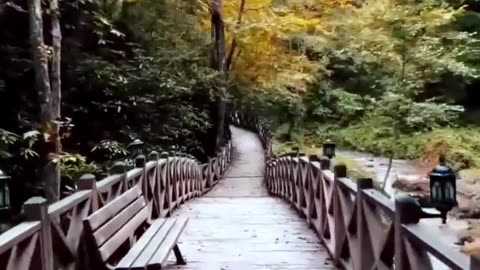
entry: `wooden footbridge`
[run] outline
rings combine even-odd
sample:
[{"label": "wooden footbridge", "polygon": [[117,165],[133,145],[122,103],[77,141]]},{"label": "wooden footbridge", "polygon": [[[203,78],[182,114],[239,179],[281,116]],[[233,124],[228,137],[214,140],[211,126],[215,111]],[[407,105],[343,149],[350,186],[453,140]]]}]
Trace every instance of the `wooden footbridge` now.
[{"label": "wooden footbridge", "polygon": [[442,229],[424,224],[419,218],[420,206],[408,200],[391,201],[375,190],[371,179],[360,179],[356,182],[348,179],[345,166],[337,164],[332,172],[329,158],[306,157],[296,154],[275,157],[271,150],[272,137],[267,127],[253,116],[232,114],[230,118],[232,140],[204,165],[191,158],[160,156],[154,152],[147,157],[138,156],[135,168],[126,172],[124,164],[118,163],[112,168],[110,177],[98,181],[90,174],[79,179],[77,192],[51,205],[41,198],[32,198],[23,204],[26,221],[0,235],[0,269],[14,270],[91,269],[202,269],[208,270],[306,269],[351,269],[360,270],[387,269],[404,270],[453,269],[480,270],[480,263],[476,256],[468,257],[438,237]]}]

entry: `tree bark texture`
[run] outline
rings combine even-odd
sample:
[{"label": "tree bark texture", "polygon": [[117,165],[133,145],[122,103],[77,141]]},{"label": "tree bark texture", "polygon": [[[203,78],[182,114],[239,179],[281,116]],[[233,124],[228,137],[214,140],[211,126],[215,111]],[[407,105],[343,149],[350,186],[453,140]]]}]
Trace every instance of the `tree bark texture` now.
[{"label": "tree bark texture", "polygon": [[40,107],[40,121],[42,134],[45,139],[44,151],[42,152],[42,156],[44,163],[41,173],[41,180],[45,188],[45,196],[49,202],[53,202],[59,199],[60,193],[60,169],[58,161],[58,155],[61,151],[61,147],[58,122],[55,120],[60,120],[61,90],[60,70],[61,40],[61,35],[59,17],[58,1],[54,0],[50,1],[50,8],[53,12],[52,19],[52,63],[51,74],[49,71],[48,50],[44,40],[43,30],[42,5],[41,0],[28,0],[28,5],[30,17],[30,38],[32,50],[32,55],[35,74],[35,85],[38,94]]},{"label": "tree bark texture", "polygon": [[62,150],[60,136],[60,132],[61,108],[61,46],[62,38],[60,24],[60,14],[58,0],[50,0],[51,18],[52,51],[51,74],[51,109],[52,113],[51,118],[51,138],[50,142],[52,145],[49,164],[52,168],[48,169],[48,174],[50,178],[46,183],[50,182],[49,188],[50,198],[46,197],[55,201],[60,198],[61,174],[59,162],[55,163],[52,162],[52,158],[57,159]]},{"label": "tree bark texture", "polygon": [[51,110],[51,98],[50,100],[51,90],[49,78],[48,59],[47,49],[44,42],[43,33],[43,22],[42,15],[41,0],[28,0],[28,5],[30,17],[30,39],[32,50],[33,65],[35,72],[35,85],[39,97],[40,111],[40,121],[47,124],[50,120]]},{"label": "tree bark texture", "polygon": [[[215,69],[221,73],[224,77],[226,83],[227,75],[225,53],[225,28],[222,15],[222,0],[216,0],[213,2],[212,11],[211,23],[212,27],[212,34],[214,42],[214,46],[212,56],[212,64]],[[224,143],[224,129],[226,109],[226,85],[221,86],[218,94],[217,105],[217,123],[216,148],[217,152]]]},{"label": "tree bark texture", "polygon": [[[234,36],[232,40],[230,48],[226,62],[226,68],[227,76],[228,76],[233,64],[235,51],[237,46],[237,38]],[[237,19],[237,27],[241,24],[244,11],[245,11],[246,1],[247,0],[241,0],[239,11]]]}]

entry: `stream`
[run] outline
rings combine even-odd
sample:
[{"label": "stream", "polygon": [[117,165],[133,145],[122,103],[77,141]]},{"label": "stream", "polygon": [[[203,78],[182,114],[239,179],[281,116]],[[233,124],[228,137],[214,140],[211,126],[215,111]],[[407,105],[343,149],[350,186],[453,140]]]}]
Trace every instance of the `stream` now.
[{"label": "stream", "polygon": [[[376,176],[376,179],[372,179],[377,182],[382,183],[388,168],[388,158],[375,156],[371,154],[366,153],[347,150],[338,150],[338,155],[352,160],[356,162],[362,170]],[[398,192],[391,186],[396,179],[396,175],[407,175],[412,176],[416,175],[421,176],[422,174],[422,168],[417,161],[404,160],[393,160],[391,170],[387,182],[385,190],[387,194],[389,194],[393,201],[393,199]]]},{"label": "stream", "polygon": [[[337,151],[337,155],[354,161],[364,171],[375,176],[374,181],[383,182],[388,166],[388,158],[375,156],[371,154],[349,150],[339,149]],[[393,159],[392,166],[385,189],[386,193],[390,195],[390,199],[394,200],[396,195],[400,193],[392,187],[397,175],[410,176],[416,176],[421,177],[425,176],[425,167],[421,162],[406,160],[397,160]],[[467,224],[462,221],[451,219],[447,219],[447,224],[442,226],[440,217],[434,219],[422,219],[421,222],[433,227],[437,227],[439,230],[446,231],[442,235],[438,235],[438,240],[457,250],[461,247],[454,245],[458,238],[457,235],[459,230],[462,230]],[[447,270],[449,268],[441,262],[432,256],[430,256],[433,268],[436,270]],[[432,212],[437,211],[434,209],[424,209],[425,212]]]}]

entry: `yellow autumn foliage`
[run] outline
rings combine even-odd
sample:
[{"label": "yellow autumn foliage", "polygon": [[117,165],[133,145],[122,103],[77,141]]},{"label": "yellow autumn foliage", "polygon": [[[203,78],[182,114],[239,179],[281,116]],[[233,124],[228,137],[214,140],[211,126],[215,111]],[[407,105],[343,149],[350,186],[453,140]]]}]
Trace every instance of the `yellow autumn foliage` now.
[{"label": "yellow autumn foliage", "polygon": [[[351,1],[343,0],[285,0],[280,4],[276,4],[271,0],[246,0],[244,11],[240,12],[242,0],[233,0],[231,1],[223,1],[223,17],[226,28],[226,53],[230,52],[233,39],[235,39],[237,44],[230,73],[237,83],[248,86],[254,86],[266,89],[273,89],[281,87],[288,87],[298,92],[305,91],[307,82],[311,79],[317,68],[303,53],[293,49],[290,40],[297,35],[314,35],[319,32],[328,31],[322,28],[322,19],[324,14],[328,14],[330,10],[336,7],[349,5]],[[201,28],[205,33],[210,33],[211,29],[210,13],[208,9],[211,1],[204,1],[202,5]],[[241,22],[238,21],[241,12]]]}]

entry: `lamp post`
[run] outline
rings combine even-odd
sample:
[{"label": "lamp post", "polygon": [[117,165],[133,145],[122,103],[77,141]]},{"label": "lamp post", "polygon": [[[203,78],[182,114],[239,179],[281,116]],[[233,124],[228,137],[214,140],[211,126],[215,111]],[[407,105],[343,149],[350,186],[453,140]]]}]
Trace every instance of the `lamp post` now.
[{"label": "lamp post", "polygon": [[444,165],[443,159],[442,157],[440,164],[433,169],[429,175],[430,181],[430,192],[431,204],[441,213],[442,223],[446,224],[447,214],[457,203],[456,196],[456,178],[455,174],[452,169]]},{"label": "lamp post", "polygon": [[10,209],[10,189],[9,191],[10,185],[11,177],[7,175],[1,170],[0,171],[0,211],[5,211]]},{"label": "lamp post", "polygon": [[136,139],[126,147],[131,154],[131,158],[133,159],[139,155],[141,155],[143,154],[143,150],[144,142],[139,139]]},{"label": "lamp post", "polygon": [[323,156],[325,156],[329,158],[330,159],[335,156],[335,152],[336,144],[332,141],[328,139],[328,140],[323,143]]}]

